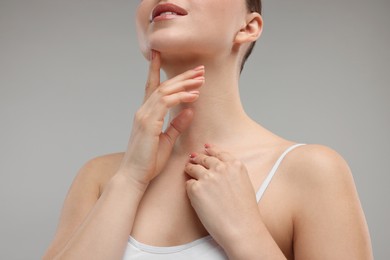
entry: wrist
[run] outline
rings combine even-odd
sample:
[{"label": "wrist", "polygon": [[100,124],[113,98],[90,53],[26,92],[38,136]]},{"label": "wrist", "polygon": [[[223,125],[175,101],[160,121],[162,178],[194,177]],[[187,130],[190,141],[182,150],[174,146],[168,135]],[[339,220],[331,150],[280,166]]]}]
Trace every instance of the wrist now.
[{"label": "wrist", "polygon": [[133,165],[121,165],[115,174],[123,176],[135,185],[139,186],[141,188],[146,188],[149,184],[152,179],[153,171],[150,169],[145,169],[141,167],[137,167]]},{"label": "wrist", "polygon": [[253,221],[251,226],[239,227],[233,231],[223,247],[228,256],[229,260],[239,260],[244,259],[249,260],[266,259],[270,259],[274,260],[279,259],[286,259],[283,253],[277,244],[260,218],[254,224]]},{"label": "wrist", "polygon": [[141,194],[145,192],[147,188],[149,183],[145,182],[139,181],[132,177],[127,173],[121,172],[123,171],[119,171],[111,178],[110,182],[110,186],[112,186],[116,188],[123,187],[127,190],[136,191]]}]

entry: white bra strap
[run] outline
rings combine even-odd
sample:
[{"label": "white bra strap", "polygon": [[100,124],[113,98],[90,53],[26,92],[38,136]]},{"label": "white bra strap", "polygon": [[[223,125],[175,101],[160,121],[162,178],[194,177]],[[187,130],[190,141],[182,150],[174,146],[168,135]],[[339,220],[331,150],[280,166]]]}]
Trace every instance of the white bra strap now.
[{"label": "white bra strap", "polygon": [[263,182],[256,194],[256,199],[258,203],[269,185],[278,168],[280,164],[284,158],[290,151],[299,146],[306,145],[304,144],[295,144],[286,149],[283,153],[278,159],[275,164],[266,178]]}]

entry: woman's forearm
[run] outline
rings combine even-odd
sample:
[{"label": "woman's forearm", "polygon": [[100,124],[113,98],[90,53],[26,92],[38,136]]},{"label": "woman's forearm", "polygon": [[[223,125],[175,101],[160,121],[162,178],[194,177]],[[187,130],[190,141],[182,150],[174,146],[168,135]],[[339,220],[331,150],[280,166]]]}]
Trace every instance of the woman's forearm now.
[{"label": "woman's forearm", "polygon": [[229,260],[242,260],[240,259],[253,260],[261,259],[268,260],[286,260],[286,258],[281,250],[277,244],[260,218],[252,226],[244,228],[238,235],[234,236],[234,239],[231,239],[228,245],[225,246],[225,250],[228,256]]},{"label": "woman's forearm", "polygon": [[127,240],[132,228],[138,205],[143,196],[146,186],[136,183],[125,176],[116,174],[110,181],[95,205],[82,224],[69,241],[65,247],[54,259],[121,259],[125,249]]}]

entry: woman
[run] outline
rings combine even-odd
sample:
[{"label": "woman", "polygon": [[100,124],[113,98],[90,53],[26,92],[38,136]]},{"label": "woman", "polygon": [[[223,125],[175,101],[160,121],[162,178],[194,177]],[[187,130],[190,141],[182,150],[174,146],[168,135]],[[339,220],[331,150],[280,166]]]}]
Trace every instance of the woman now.
[{"label": "woman", "polygon": [[[241,69],[255,42],[261,35],[263,24],[260,0],[178,0],[172,1],[142,0],[137,11],[137,28],[141,51],[150,62],[144,102],[135,115],[127,152],[98,157],[91,160],[80,170],[68,193],[56,235],[44,258],[51,259],[372,259],[370,240],[365,220],[348,165],[336,152],[324,146],[295,144],[268,131],[247,116],[240,102],[238,82]],[[168,112],[170,124],[162,133],[164,118]],[[160,83],[160,67],[165,71],[168,80]]]}]

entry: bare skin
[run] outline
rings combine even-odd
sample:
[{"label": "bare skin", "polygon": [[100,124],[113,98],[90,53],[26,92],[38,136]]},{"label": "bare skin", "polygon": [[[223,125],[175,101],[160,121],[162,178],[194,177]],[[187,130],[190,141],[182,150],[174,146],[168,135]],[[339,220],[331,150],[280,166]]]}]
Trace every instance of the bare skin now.
[{"label": "bare skin", "polygon": [[[267,191],[257,207],[261,222],[281,253],[280,258],[295,259],[344,259],[352,257],[354,259],[368,259],[372,258],[368,232],[349,168],[342,158],[334,151],[319,145],[307,145],[295,149],[286,157]],[[123,237],[130,235],[143,243],[158,246],[170,246],[184,244],[209,234],[192,205],[188,195],[188,180],[193,180],[185,169],[190,162],[189,153],[180,153],[173,150],[161,172],[148,183],[147,187],[141,189],[143,180],[132,186],[133,190],[141,190],[132,223]],[[56,237],[46,255],[46,259],[52,259],[56,254],[59,259],[73,259],[73,254],[67,255],[63,251],[77,232],[88,214],[109,190],[109,186],[113,179],[121,174],[126,153],[118,153],[93,159],[84,166],[75,180],[67,197]],[[257,190],[272,166],[283,151],[293,143],[277,136],[254,123],[246,125],[240,138],[230,139],[229,146],[234,148],[228,153],[245,165],[253,192]],[[198,149],[197,158],[209,154],[203,150]],[[242,239],[248,244],[248,237],[243,233]],[[113,229],[107,227],[105,232],[111,233]],[[124,245],[121,249],[117,255],[123,253]],[[254,251],[259,249],[254,242]],[[114,209],[119,206],[111,203]],[[250,227],[256,225],[252,220]],[[334,219],[341,224],[335,225]],[[179,236],[176,230],[182,230]],[[277,259],[272,256],[268,259]]]},{"label": "bare skin", "polygon": [[[67,196],[56,235],[43,259],[122,259],[129,234],[144,244],[159,246],[170,246],[183,244],[210,234],[222,247],[230,259],[372,259],[370,240],[364,216],[348,165],[335,151],[320,145],[309,145],[298,147],[287,155],[259,204],[255,200],[255,193],[280,154],[294,143],[273,134],[247,116],[240,102],[238,87],[240,61],[248,45],[260,36],[262,27],[261,15],[246,12],[244,2],[230,0],[200,1],[179,1],[188,11],[188,15],[163,22],[150,22],[149,15],[159,0],[142,0],[139,7],[137,21],[142,52],[151,60],[143,104],[135,114],[128,146],[126,152],[94,158],[83,167],[74,181]],[[195,33],[197,43],[210,48],[182,49],[180,58],[172,54],[178,48],[186,48],[179,39],[166,46],[166,39],[171,33],[180,34],[184,37],[192,37],[193,32],[186,36],[188,25],[195,31],[205,27],[192,21],[219,22],[216,27],[225,29],[211,42],[212,30],[203,36]],[[164,117],[169,113],[171,125],[162,133]],[[160,68],[166,72],[168,80],[160,83]],[[227,8],[216,16],[215,11],[223,3]]]}]

